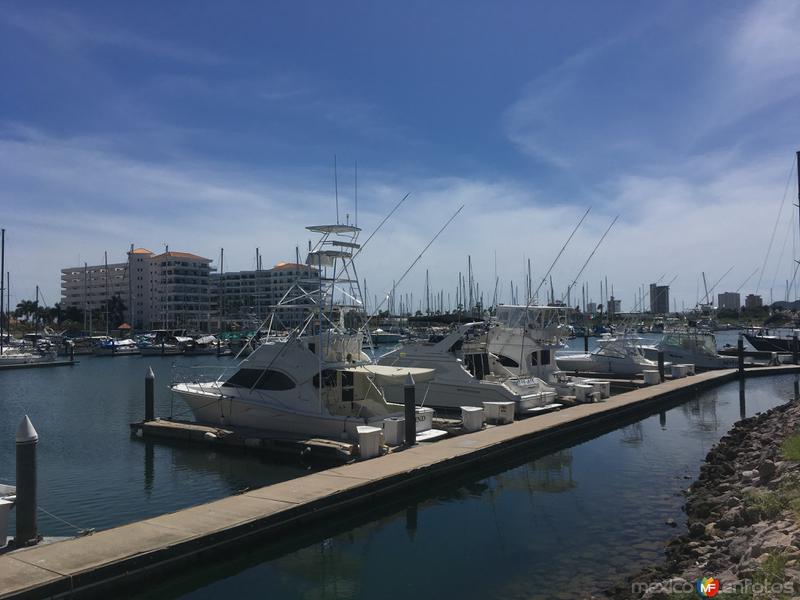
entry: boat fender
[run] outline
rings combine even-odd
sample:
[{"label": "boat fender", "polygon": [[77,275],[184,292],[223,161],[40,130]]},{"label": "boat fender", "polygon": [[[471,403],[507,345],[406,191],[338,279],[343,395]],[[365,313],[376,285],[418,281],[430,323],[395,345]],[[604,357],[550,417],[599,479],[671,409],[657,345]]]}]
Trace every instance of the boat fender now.
[{"label": "boat fender", "polygon": [[209,441],[218,439],[218,437],[215,433],[208,431],[204,433],[204,438]]}]

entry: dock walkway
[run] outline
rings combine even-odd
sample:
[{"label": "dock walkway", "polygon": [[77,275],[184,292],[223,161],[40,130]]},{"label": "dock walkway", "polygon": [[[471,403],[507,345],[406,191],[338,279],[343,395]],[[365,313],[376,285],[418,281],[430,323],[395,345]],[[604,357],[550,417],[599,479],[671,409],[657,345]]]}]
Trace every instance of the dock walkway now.
[{"label": "dock walkway", "polygon": [[[323,471],[190,508],[95,533],[90,536],[14,551],[0,556],[0,599],[47,598],[80,598],[110,595],[115,588],[131,585],[147,578],[241,548],[246,543],[274,536],[294,526],[308,523],[423,483],[500,458],[537,444],[551,445],[576,434],[602,430],[637,413],[646,413],[685,394],[701,391],[737,378],[736,369],[699,374],[617,395],[604,402],[572,406],[567,409],[463,435]],[[779,366],[747,370],[747,377],[800,372],[798,366]]]}]

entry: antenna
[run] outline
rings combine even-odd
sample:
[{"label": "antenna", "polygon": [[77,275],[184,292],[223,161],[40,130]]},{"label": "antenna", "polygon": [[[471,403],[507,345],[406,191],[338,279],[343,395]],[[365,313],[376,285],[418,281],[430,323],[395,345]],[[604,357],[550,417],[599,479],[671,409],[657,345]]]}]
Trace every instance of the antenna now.
[{"label": "antenna", "polygon": [[355,162],[355,220],[354,224],[357,228],[358,224],[358,172],[357,159]]},{"label": "antenna", "polygon": [[338,178],[337,159],[335,154],[334,156],[334,169],[335,191],[336,213],[336,220],[337,226],[339,223],[339,215],[338,192]]}]

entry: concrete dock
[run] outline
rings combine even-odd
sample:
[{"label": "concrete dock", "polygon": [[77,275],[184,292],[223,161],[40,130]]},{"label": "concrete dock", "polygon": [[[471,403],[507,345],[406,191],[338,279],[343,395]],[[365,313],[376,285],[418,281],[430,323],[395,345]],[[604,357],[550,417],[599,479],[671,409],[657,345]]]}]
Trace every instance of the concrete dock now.
[{"label": "concrete dock", "polygon": [[[95,533],[90,536],[18,550],[0,556],[0,599],[109,597],[115,590],[189,565],[242,549],[247,543],[268,540],[296,526],[320,520],[404,490],[419,489],[421,485],[539,446],[546,448],[570,440],[573,436],[599,433],[639,414],[645,414],[682,397],[738,378],[736,369],[704,373],[617,395],[604,402],[578,405],[556,412],[428,444],[422,444],[377,458],[349,464],[176,512]],[[799,366],[780,366],[747,370],[746,377],[800,373]]]},{"label": "concrete dock", "polygon": [[65,360],[56,360],[58,361],[53,361],[37,363],[29,363],[6,365],[0,365],[0,371],[5,370],[32,368],[44,368],[48,367],[71,366],[79,364],[79,361]]}]

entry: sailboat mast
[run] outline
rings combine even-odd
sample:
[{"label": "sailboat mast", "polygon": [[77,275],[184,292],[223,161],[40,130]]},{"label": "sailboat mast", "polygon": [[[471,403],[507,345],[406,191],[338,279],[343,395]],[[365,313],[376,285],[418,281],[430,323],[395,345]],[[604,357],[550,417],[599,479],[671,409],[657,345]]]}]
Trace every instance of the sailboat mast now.
[{"label": "sailboat mast", "polygon": [[[5,229],[3,228],[0,232],[0,356],[3,352],[3,328],[4,308],[3,299],[5,287],[5,281],[4,276],[5,272],[4,261],[4,249]],[[8,306],[10,312],[10,305],[9,307]]]},{"label": "sailboat mast", "polygon": [[106,336],[109,336],[109,305],[110,301],[109,292],[108,264],[107,259],[107,251],[104,251],[104,259],[105,281],[106,315],[105,313]]}]

